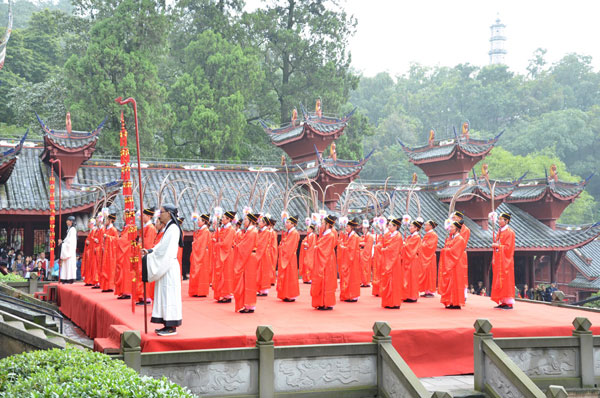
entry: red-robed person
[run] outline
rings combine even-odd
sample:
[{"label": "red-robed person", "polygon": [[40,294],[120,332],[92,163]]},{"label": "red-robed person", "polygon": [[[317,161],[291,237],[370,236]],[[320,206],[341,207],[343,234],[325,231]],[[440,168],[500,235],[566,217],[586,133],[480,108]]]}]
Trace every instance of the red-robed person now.
[{"label": "red-robed person", "polygon": [[[142,231],[143,237],[143,245],[142,249],[151,249],[158,243],[157,238],[157,229],[152,221],[155,214],[155,208],[153,207],[142,210],[142,220],[144,224]],[[136,282],[133,287],[136,291],[132,292],[137,296],[137,305],[143,305],[143,284],[141,276],[142,275],[141,262],[141,258],[138,264],[138,266]],[[147,287],[146,291],[148,302],[154,299],[155,282],[147,283]]]},{"label": "red-robed person", "polygon": [[404,243],[402,253],[402,263],[405,280],[405,293],[404,291],[405,298],[403,302],[416,303],[419,296],[419,278],[421,274],[421,259],[419,255],[421,244],[420,230],[424,222],[415,219],[409,226],[409,234]]},{"label": "red-robed person", "polygon": [[215,250],[214,277],[213,282],[213,290],[214,298],[219,303],[230,303],[232,299],[233,285],[233,264],[234,252],[233,248],[234,238],[236,232],[232,224],[237,212],[228,211],[223,214],[221,221],[221,226],[214,235],[213,239],[213,243]]},{"label": "red-robed person", "polygon": [[92,289],[100,289],[100,277],[102,265],[103,253],[104,255],[103,237],[105,232],[104,221],[104,215],[100,212],[96,218],[97,222],[97,228],[93,237],[94,247],[95,266],[94,266],[93,270],[91,283],[93,284]]},{"label": "red-robed person", "polygon": [[[457,221],[457,222],[461,223],[461,228],[460,233],[464,240],[467,246],[469,241],[470,235],[470,230],[464,223],[464,214],[459,211],[455,211],[453,215],[453,221]],[[461,258],[461,263],[463,267],[464,289],[465,299],[467,296],[468,288],[469,284],[468,279],[468,258],[467,253],[465,250],[462,260]]]},{"label": "red-robed person", "polygon": [[434,292],[436,291],[437,271],[437,266],[436,251],[438,243],[438,236],[434,230],[438,224],[431,220],[429,220],[424,223],[425,234],[422,239],[420,254],[422,271],[419,282],[419,291],[424,292],[420,297],[434,297]]},{"label": "red-robed person", "polygon": [[271,286],[271,271],[272,273],[270,246],[272,238],[271,232],[269,231],[270,219],[266,216],[262,216],[258,222],[258,238],[256,250],[257,268],[257,277],[256,296],[268,296],[268,293]]},{"label": "red-robed person", "polygon": [[381,255],[381,270],[380,293],[382,301],[382,307],[389,309],[399,309],[404,296],[404,279],[401,255],[403,243],[402,237],[398,230],[402,224],[402,219],[393,219],[388,226],[389,232],[380,249]]},{"label": "red-robed person", "polygon": [[464,285],[464,269],[462,261],[466,246],[466,242],[459,233],[462,226],[459,222],[455,221],[449,226],[449,237],[446,241],[445,247],[441,250],[439,267],[441,271],[441,279],[439,284],[441,297],[441,302],[448,309],[460,309],[465,304]]},{"label": "red-robed person", "polygon": [[117,241],[117,256],[115,282],[115,295],[117,295],[117,299],[127,299],[131,298],[133,282],[133,273],[131,267],[131,243],[129,236],[128,226],[125,225]]},{"label": "red-robed person", "polygon": [[499,305],[495,308],[506,309],[512,309],[515,301],[514,298],[514,261],[515,239],[515,232],[509,226],[511,218],[511,214],[507,213],[502,213],[498,219],[498,223],[500,228],[492,245],[493,254],[492,265],[493,278],[491,294],[491,299]]},{"label": "red-robed person", "polygon": [[299,290],[297,255],[299,240],[299,234],[296,228],[298,221],[296,216],[290,216],[285,223],[286,232],[282,233],[282,239],[279,248],[278,275],[277,276],[277,297],[286,302],[294,302],[300,293]]},{"label": "red-robed person", "polygon": [[209,293],[210,280],[211,272],[210,255],[212,238],[211,233],[208,227],[210,223],[210,214],[203,214],[199,217],[198,224],[198,228],[194,233],[192,245],[192,251],[190,257],[190,273],[188,293],[190,297],[207,297]]},{"label": "red-robed person", "polygon": [[96,222],[94,218],[90,218],[88,225],[89,230],[88,235],[85,241],[84,253],[82,259],[82,275],[85,282],[85,286],[93,286],[92,282],[93,274],[95,266],[95,254],[94,250],[95,246],[94,238],[96,230]]},{"label": "red-robed person", "polygon": [[267,250],[269,251],[269,260],[271,264],[271,286],[275,285],[277,278],[278,249],[277,231],[275,229],[275,225],[277,224],[277,220],[272,217],[269,220],[270,226],[268,229],[271,235],[271,239]]},{"label": "red-robed person", "polygon": [[373,262],[373,248],[375,239],[374,235],[369,232],[369,224],[368,220],[363,220],[362,229],[362,235],[359,242],[360,248],[361,281],[361,287],[370,287]]},{"label": "red-robed person", "polygon": [[384,260],[381,250],[384,246],[386,241],[389,240],[389,236],[391,232],[389,227],[393,219],[391,217],[388,221],[382,234],[377,235],[376,238],[374,252],[373,270],[372,291],[372,295],[379,297],[381,290],[380,286],[381,284],[381,277]]},{"label": "red-robed person", "polygon": [[324,222],[321,227],[323,231],[321,235],[317,240],[315,248],[311,290],[312,306],[319,310],[332,310],[336,302],[335,294],[337,287],[336,257],[335,248],[337,239],[333,227],[337,219],[335,216],[329,215],[324,218]]},{"label": "red-robed person", "polygon": [[243,223],[245,230],[235,248],[234,261],[234,289],[235,311],[242,313],[254,313],[256,305],[256,291],[257,269],[256,249],[258,236],[257,225],[259,214],[248,213],[244,219]]},{"label": "red-robed person", "polygon": [[316,242],[315,226],[312,224],[307,227],[307,235],[302,242],[301,246],[300,255],[300,272],[302,277],[303,283],[307,284],[311,284],[311,274],[313,266],[314,260],[314,249]]},{"label": "red-robed person", "polygon": [[115,275],[117,256],[117,241],[119,237],[118,232],[113,223],[116,219],[116,213],[108,215],[103,238],[104,238],[104,253],[102,263],[102,268],[100,276],[100,286],[103,292],[113,292],[115,285]]},{"label": "red-robed person", "polygon": [[343,274],[341,270],[342,265],[340,263],[340,300],[347,302],[357,302],[360,296],[361,274],[360,254],[359,241],[360,239],[356,233],[356,229],[359,225],[356,220],[349,220],[346,226],[346,238],[340,249],[344,254],[345,264],[344,262],[345,269]]},{"label": "red-robed person", "polygon": [[[180,273],[183,279],[183,247],[179,247],[178,250],[178,260],[180,267]],[[181,228],[182,232],[183,230],[183,225],[185,218],[180,216],[181,217],[177,217],[177,219],[178,223]]]}]

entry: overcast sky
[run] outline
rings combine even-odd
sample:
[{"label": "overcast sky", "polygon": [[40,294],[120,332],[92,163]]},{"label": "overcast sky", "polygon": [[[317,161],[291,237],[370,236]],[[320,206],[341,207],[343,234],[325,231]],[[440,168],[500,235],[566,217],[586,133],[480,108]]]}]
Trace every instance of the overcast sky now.
[{"label": "overcast sky", "polygon": [[[596,0],[453,0],[339,0],[339,4],[358,19],[357,31],[350,43],[354,68],[368,77],[382,71],[388,71],[393,75],[405,73],[412,61],[427,65],[455,66],[460,63],[469,63],[481,66],[489,63],[490,27],[498,15],[506,26],[507,48],[506,64],[515,72],[526,73],[526,66],[534,51],[540,47],[548,50],[546,58],[549,63],[555,62],[569,52],[593,56],[594,69],[598,71],[600,64],[600,1]],[[261,3],[256,0],[247,0],[250,9]]]}]

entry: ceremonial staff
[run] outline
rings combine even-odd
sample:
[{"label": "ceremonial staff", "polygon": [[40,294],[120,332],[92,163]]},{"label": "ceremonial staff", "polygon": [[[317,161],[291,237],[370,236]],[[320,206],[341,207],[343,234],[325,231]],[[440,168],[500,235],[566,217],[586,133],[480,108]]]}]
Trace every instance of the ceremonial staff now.
[{"label": "ceremonial staff", "polygon": [[[114,100],[120,105],[125,105],[129,103],[133,104],[134,117],[135,123],[136,143],[138,178],[139,205],[140,207],[140,225],[143,231],[143,211],[144,207],[143,203],[142,184],[141,164],[140,155],[139,132],[138,124],[137,107],[136,101],[131,97],[123,101],[121,96]],[[145,333],[148,333],[147,326],[147,285],[145,281],[143,282],[144,317],[144,329]],[[141,247],[144,248],[144,235],[142,231],[141,238]]]},{"label": "ceremonial staff", "polygon": [[[62,200],[61,177],[61,163],[60,159],[51,159],[48,161],[54,165],[54,163],[58,163],[58,172],[59,178],[58,182],[59,192],[59,204],[58,208],[59,220],[59,238],[62,243],[62,224],[61,220],[62,212]],[[61,262],[59,258],[59,260],[59,279],[60,281],[60,276]],[[50,172],[53,173],[54,171],[52,166]],[[54,264],[51,265],[54,266]]]}]

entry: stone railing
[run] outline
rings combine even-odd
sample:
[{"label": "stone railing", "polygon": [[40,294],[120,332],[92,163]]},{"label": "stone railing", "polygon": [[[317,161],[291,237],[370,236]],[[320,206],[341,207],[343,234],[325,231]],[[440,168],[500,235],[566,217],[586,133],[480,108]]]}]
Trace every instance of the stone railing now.
[{"label": "stone railing", "polygon": [[[274,346],[273,339],[274,334],[271,326],[259,326],[256,331],[257,340],[256,347],[167,352],[141,353],[140,347],[141,339],[139,331],[126,331],[121,336],[121,358],[130,366],[143,375],[155,377],[165,376],[175,383],[187,387],[193,393],[206,397],[322,397],[326,396],[361,397],[369,396],[430,398],[433,394],[428,392],[423,385],[392,346],[390,334],[392,328],[385,322],[376,322],[373,327],[374,335],[371,343],[288,346]],[[446,393],[435,392],[433,397],[451,397]]]},{"label": "stone railing", "polygon": [[474,384],[475,390],[481,391],[492,397],[567,397],[567,389],[593,389],[600,379],[600,337],[594,337],[590,330],[591,322],[586,318],[581,317],[572,321],[575,328],[571,337],[493,338],[491,331],[493,325],[486,319],[479,319],[475,322],[474,347]]}]

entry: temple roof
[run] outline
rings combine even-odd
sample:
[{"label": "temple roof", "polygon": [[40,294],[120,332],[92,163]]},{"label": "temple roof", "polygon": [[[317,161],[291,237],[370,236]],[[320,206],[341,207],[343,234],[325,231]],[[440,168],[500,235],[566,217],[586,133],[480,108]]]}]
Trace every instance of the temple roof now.
[{"label": "temple roof", "polygon": [[589,243],[576,249],[571,250],[566,253],[566,259],[581,273],[568,285],[572,287],[594,289],[600,290],[600,240],[596,239]]},{"label": "temple roof", "polygon": [[10,177],[15,166],[17,158],[21,151],[24,143],[28,134],[28,129],[25,134],[14,147],[12,147],[0,153],[0,184],[6,183]]},{"label": "temple roof", "polygon": [[40,125],[45,140],[48,140],[55,145],[63,149],[70,150],[77,150],[89,146],[98,140],[98,135],[102,129],[107,119],[105,118],[97,128],[90,132],[80,131],[75,131],[67,132],[67,130],[57,130],[49,129],[36,112],[36,116]]},{"label": "temple roof", "polygon": [[547,193],[559,200],[570,200],[580,195],[589,179],[588,179],[579,183],[571,183],[560,181],[554,182],[556,181],[545,179],[538,179],[526,180],[517,185],[514,191],[507,200],[507,202],[527,202],[536,201],[542,198]]},{"label": "temple roof", "polygon": [[[0,185],[0,214],[18,214],[22,213],[39,214],[49,214],[49,167],[39,160],[43,150],[41,147],[29,148],[24,146],[14,168],[12,175],[5,184]],[[80,189],[86,186],[78,184],[79,189],[75,190],[69,189],[63,181],[61,185],[62,195],[62,206],[63,210],[77,211],[87,209],[94,205],[98,196],[97,191],[85,191]],[[121,186],[120,182],[104,180],[108,187],[112,187],[113,191],[118,191]],[[58,209],[58,186],[55,195],[56,204]]]},{"label": "temple roof", "polygon": [[492,139],[488,140],[482,140],[460,136],[450,139],[433,141],[431,145],[427,144],[413,148],[406,147],[401,141],[400,143],[404,151],[412,163],[424,163],[448,159],[452,157],[457,150],[469,156],[481,156],[486,154],[494,147],[502,132]]},{"label": "temple roof", "polygon": [[[476,180],[471,179],[467,182],[469,185],[462,193],[458,201],[465,200],[469,200],[474,196],[469,194],[479,195],[487,199],[491,199],[491,192],[484,178],[479,178]],[[460,181],[447,181],[429,185],[430,189],[434,190],[440,199],[441,200],[450,200],[461,187],[462,185]],[[490,182],[493,187],[495,183],[494,194],[495,199],[500,200],[504,199],[512,194],[517,184],[517,181],[509,181],[491,180]]]},{"label": "temple roof", "polygon": [[298,165],[303,171],[303,172],[299,170],[295,173],[293,178],[295,182],[305,180],[306,178],[313,179],[317,178],[320,173],[325,173],[333,178],[340,179],[346,179],[356,175],[360,172],[370,157],[370,155],[358,161],[338,160],[334,160],[330,158],[322,159],[311,162],[305,162]]}]

